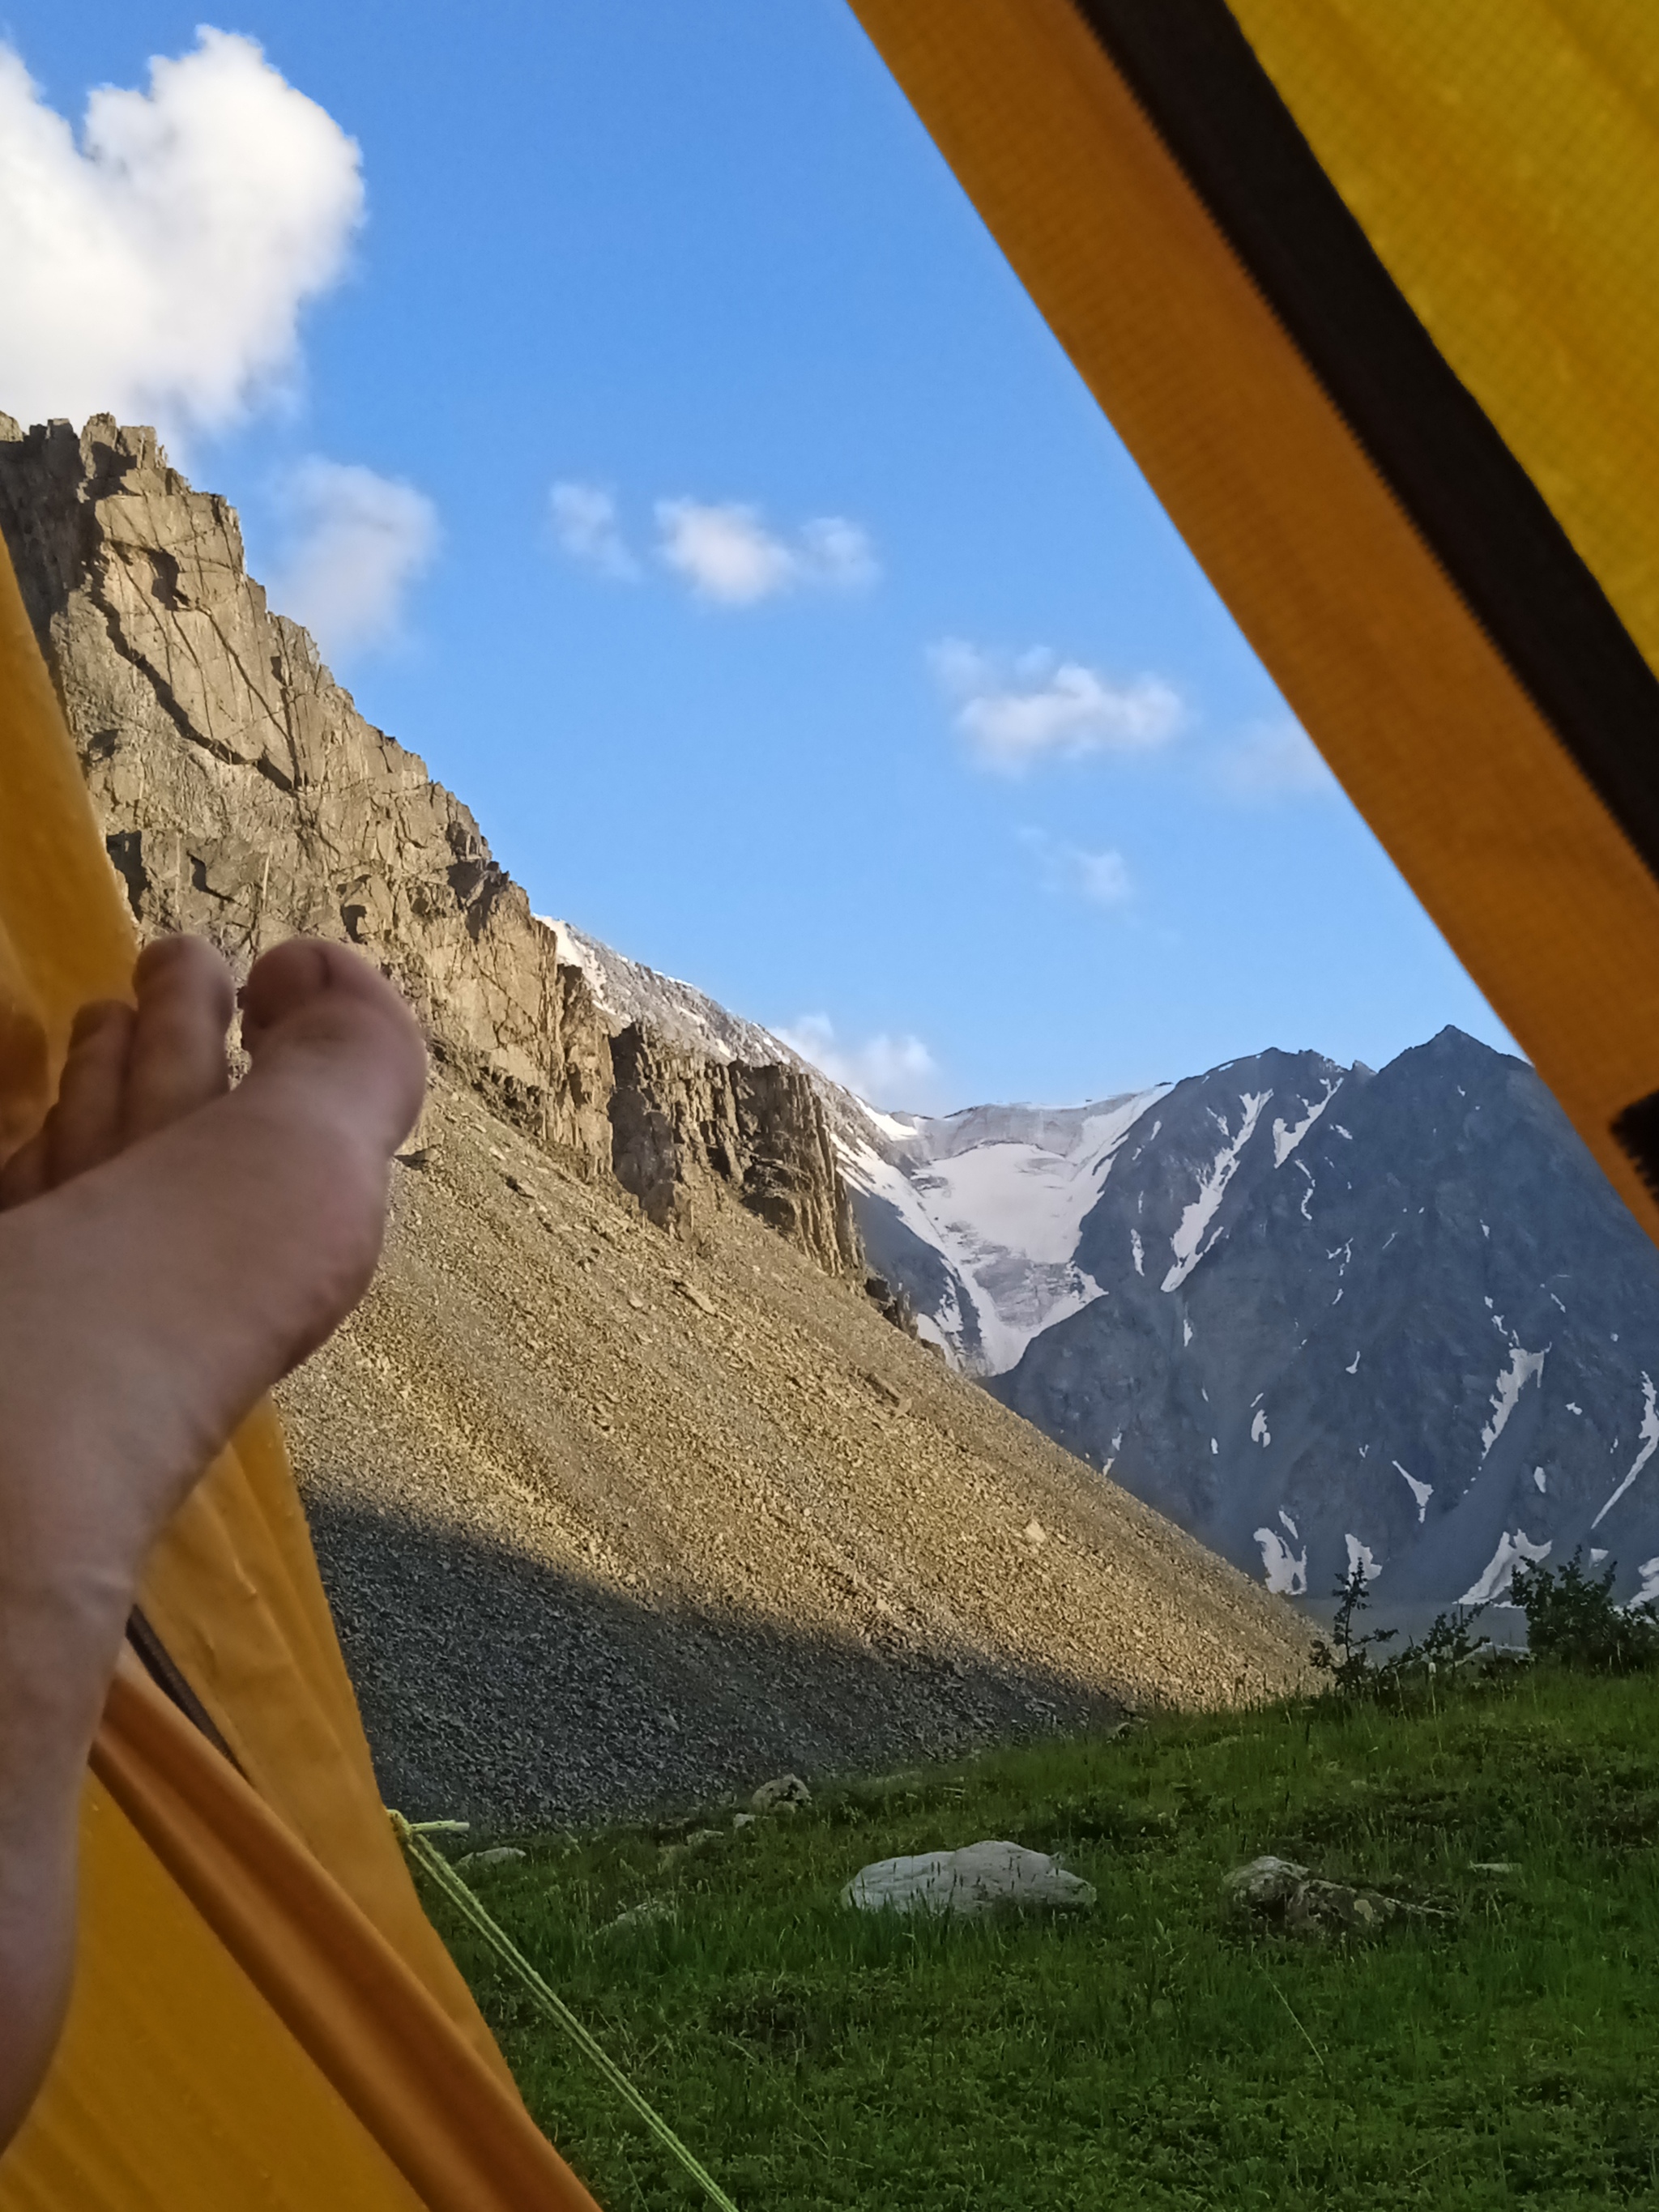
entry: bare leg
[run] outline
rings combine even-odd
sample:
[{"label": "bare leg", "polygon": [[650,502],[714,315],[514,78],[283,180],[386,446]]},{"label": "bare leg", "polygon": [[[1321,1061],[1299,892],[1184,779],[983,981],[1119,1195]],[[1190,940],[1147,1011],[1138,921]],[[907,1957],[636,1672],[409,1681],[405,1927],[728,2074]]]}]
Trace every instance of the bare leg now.
[{"label": "bare leg", "polygon": [[367,1287],[382,1240],[389,1158],[419,1113],[425,1061],[415,1024],[395,992],[345,949],[296,939],[259,961],[242,996],[250,1075],[228,1088],[224,1041],[233,1005],[229,971],[199,942],[173,939],[149,949],[137,969],[137,1008],[88,1008],[78,1025],[58,1101],[44,1128],[0,1173],[0,2149],[21,2122],[50,2057],[67,1999],[74,1948],[76,1821],[86,1760],[145,1559],[168,1519],[240,1419],[268,1387],[325,1340]]}]

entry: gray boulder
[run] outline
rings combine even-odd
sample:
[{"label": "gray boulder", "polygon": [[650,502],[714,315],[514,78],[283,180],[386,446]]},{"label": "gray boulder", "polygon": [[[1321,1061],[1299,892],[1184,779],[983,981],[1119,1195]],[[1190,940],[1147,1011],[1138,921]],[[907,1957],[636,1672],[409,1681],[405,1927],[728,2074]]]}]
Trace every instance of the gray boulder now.
[{"label": "gray boulder", "polygon": [[853,1910],[935,1913],[975,1918],[1002,1909],[1079,1910],[1093,1905],[1097,1893],[1093,1886],[1064,1869],[1054,1857],[1004,1841],[993,1839],[957,1850],[891,1858],[866,1866],[842,1889],[842,1904]]}]

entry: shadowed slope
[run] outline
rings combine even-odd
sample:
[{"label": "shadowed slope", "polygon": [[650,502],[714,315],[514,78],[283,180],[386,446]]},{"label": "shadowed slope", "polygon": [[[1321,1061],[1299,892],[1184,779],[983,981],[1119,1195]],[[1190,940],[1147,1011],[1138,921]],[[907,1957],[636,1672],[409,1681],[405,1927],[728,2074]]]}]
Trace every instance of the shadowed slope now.
[{"label": "shadowed slope", "polygon": [[621,1195],[574,1176],[487,1112],[475,1092],[446,1084],[422,1127],[423,1164],[399,1170],[386,1266],[363,1309],[283,1393],[309,1511],[386,1784],[417,1809],[502,1819],[585,1816],[755,1782],[785,1764],[815,1771],[935,1752],[1152,1702],[1200,1705],[1279,1692],[1300,1678],[1306,1632],[1286,1609],[1008,1413],[734,1206],[714,1208],[690,1242],[653,1229]]}]

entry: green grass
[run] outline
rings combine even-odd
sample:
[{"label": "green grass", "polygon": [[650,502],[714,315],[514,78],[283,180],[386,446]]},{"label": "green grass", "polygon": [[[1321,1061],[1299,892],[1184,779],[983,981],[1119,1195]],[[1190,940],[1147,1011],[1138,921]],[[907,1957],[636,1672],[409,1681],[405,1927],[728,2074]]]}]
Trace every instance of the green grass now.
[{"label": "green grass", "polygon": [[[681,1827],[530,1839],[527,1862],[473,1877],[484,1902],[747,2212],[859,2205],[890,2212],[1070,2212],[1070,2207],[1337,2208],[1659,2205],[1659,1680],[1579,1678],[1534,1668],[1408,1716],[1330,1700],[1238,1717],[1163,1720],[1119,1741],[1060,1740],[894,1781],[821,1792],[812,1808],[662,1862]],[[497,2032],[532,2111],[610,2212],[705,2201],[435,1897],[431,1905]],[[1059,1852],[1100,1892],[1091,1914],[955,1926],[843,1912],[836,1892],[863,1863],[994,1836]],[[1403,1924],[1363,1945],[1279,1938],[1241,1926],[1219,1893],[1227,1869],[1266,1850],[1450,1911],[1449,1921]],[[672,1922],[607,1928],[626,1906],[672,1895]],[[1481,1861],[1515,1862],[1513,1875],[1473,1872]]]}]

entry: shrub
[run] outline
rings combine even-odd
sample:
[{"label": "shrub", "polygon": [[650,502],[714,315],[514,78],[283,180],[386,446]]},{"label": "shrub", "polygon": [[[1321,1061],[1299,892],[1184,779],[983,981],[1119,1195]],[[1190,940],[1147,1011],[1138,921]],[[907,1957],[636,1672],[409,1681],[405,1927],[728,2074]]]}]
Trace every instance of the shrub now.
[{"label": "shrub", "polygon": [[1364,1693],[1375,1686],[1381,1671],[1373,1665],[1371,1650],[1393,1640],[1397,1632],[1385,1629],[1356,1635],[1354,1625],[1358,1615],[1370,1605],[1364,1569],[1356,1562],[1345,1581],[1339,1581],[1333,1592],[1340,1601],[1334,1620],[1331,1640],[1316,1639],[1310,1656],[1313,1666],[1331,1674],[1334,1689],[1344,1694]]},{"label": "shrub", "polygon": [[1512,1596],[1527,1618],[1529,1650],[1534,1658],[1552,1660],[1573,1670],[1626,1674],[1659,1664],[1659,1626],[1645,1610],[1618,1607],[1611,1597],[1615,1570],[1610,1565],[1599,1577],[1585,1573],[1577,1551],[1570,1562],[1557,1571],[1533,1563],[1516,1566],[1513,1577]]},{"label": "shrub", "polygon": [[1364,1570],[1357,1564],[1334,1592],[1341,1600],[1333,1623],[1332,1641],[1316,1640],[1310,1656],[1315,1667],[1331,1674],[1333,1686],[1340,1694],[1375,1697],[1388,1693],[1401,1697],[1408,1687],[1427,1686],[1431,1693],[1436,1675],[1464,1666],[1491,1650],[1488,1638],[1471,1632],[1485,1607],[1456,1607],[1437,1616],[1424,1637],[1379,1662],[1373,1654],[1399,1633],[1393,1629],[1355,1634],[1354,1620],[1370,1603]]}]

